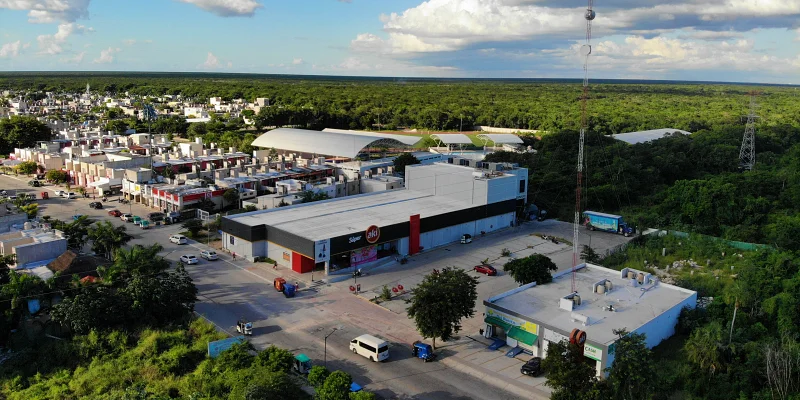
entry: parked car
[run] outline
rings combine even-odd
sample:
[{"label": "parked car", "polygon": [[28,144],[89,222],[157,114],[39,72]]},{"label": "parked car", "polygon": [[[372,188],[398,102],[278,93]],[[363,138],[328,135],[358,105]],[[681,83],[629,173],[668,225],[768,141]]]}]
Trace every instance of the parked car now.
[{"label": "parked car", "polygon": [[75,193],[73,192],[62,192],[62,193],[61,197],[69,199],[74,199],[77,197]]},{"label": "parked car", "polygon": [[529,360],[521,367],[520,372],[524,375],[532,376],[536,376],[541,375],[543,371],[541,365],[542,359],[538,357],[534,357]]},{"label": "parked car", "polygon": [[184,255],[180,257],[180,261],[188,265],[191,265],[196,264],[200,261],[193,255]]},{"label": "parked car", "polygon": [[472,236],[469,234],[463,234],[460,240],[461,245],[462,244],[467,244],[472,242]]},{"label": "parked car", "polygon": [[102,209],[103,207],[102,202],[91,202],[90,204],[89,202],[89,207],[93,209]]},{"label": "parked car", "polygon": [[113,217],[119,217],[123,214],[118,210],[114,209],[108,211],[108,215],[112,216]]},{"label": "parked car", "polygon": [[493,267],[490,265],[486,264],[482,264],[474,267],[475,272],[486,274],[488,276],[496,276],[497,274],[497,270]]},{"label": "parked car", "polygon": [[55,196],[57,196],[61,197],[65,192],[61,190],[57,190],[53,193],[55,193]]},{"label": "parked car", "polygon": [[125,221],[126,222],[132,222],[134,217],[132,214],[127,213],[120,215],[121,220]]},{"label": "parked car", "polygon": [[176,234],[170,236],[169,241],[176,244],[187,244],[188,242],[187,238],[182,235]]},{"label": "parked car", "polygon": [[34,187],[40,187],[42,185],[40,181],[36,180],[32,180],[28,182],[28,185]]},{"label": "parked car", "polygon": [[214,251],[203,251],[200,253],[200,257],[210,261],[217,260],[218,260],[218,256],[216,252]]},{"label": "parked car", "polygon": [[137,224],[139,225],[141,229],[149,229],[150,227],[150,221],[146,220],[142,220]]}]

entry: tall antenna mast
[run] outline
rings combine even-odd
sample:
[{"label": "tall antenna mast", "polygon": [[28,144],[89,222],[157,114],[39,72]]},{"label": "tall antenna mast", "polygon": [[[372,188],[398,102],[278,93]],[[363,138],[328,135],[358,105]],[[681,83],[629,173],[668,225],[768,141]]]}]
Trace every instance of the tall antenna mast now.
[{"label": "tall antenna mast", "polygon": [[747,119],[746,127],[740,151],[739,159],[741,169],[749,171],[753,169],[755,165],[755,121],[758,117],[755,113],[757,106],[755,99],[759,94],[758,92],[754,91],[749,93],[750,97],[750,110]]},{"label": "tall antenna mast", "polygon": [[577,179],[575,211],[573,229],[573,257],[572,280],[572,292],[576,292],[575,276],[579,258],[579,227],[581,224],[581,206],[582,178],[584,166],[584,144],[586,131],[588,127],[587,106],[589,85],[588,68],[589,57],[591,53],[591,34],[592,22],[597,15],[593,9],[593,0],[588,0],[588,5],[584,16],[586,20],[586,34],[585,43],[581,48],[581,53],[584,57],[584,76],[581,103],[581,123],[579,140],[577,170]]}]

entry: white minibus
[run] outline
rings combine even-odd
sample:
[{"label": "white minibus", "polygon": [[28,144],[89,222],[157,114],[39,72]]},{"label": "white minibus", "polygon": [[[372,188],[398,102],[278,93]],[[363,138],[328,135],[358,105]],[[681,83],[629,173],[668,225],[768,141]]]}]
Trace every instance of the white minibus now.
[{"label": "white minibus", "polygon": [[389,357],[389,342],[371,335],[365,334],[350,341],[350,350],[357,354],[361,355],[375,362],[383,361]]}]

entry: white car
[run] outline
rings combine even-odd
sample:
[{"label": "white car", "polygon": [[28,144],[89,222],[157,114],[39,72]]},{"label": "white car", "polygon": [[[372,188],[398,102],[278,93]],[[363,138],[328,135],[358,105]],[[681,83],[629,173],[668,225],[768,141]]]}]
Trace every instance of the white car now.
[{"label": "white car", "polygon": [[214,251],[203,251],[200,253],[200,257],[210,261],[217,260],[218,260],[218,256],[216,252]]},{"label": "white car", "polygon": [[63,195],[65,192],[61,190],[57,190],[53,193],[55,193],[55,196],[59,196],[59,197],[63,196]]},{"label": "white car", "polygon": [[188,242],[187,238],[185,236],[175,234],[177,235],[171,235],[169,239],[171,241],[170,242],[181,245],[182,244],[187,244]]},{"label": "white car", "polygon": [[76,194],[73,192],[62,192],[61,197],[68,199],[74,199],[76,198]]},{"label": "white car", "polygon": [[191,265],[196,264],[200,261],[193,255],[184,255],[180,257],[180,261],[188,265]]},{"label": "white car", "polygon": [[125,213],[120,216],[120,219],[126,222],[130,222],[133,221],[133,215],[128,213]]}]

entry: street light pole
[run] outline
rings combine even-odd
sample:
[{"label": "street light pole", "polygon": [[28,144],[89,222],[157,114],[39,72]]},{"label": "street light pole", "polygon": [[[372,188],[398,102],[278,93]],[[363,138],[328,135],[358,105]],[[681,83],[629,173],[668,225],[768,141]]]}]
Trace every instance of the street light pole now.
[{"label": "street light pole", "polygon": [[327,338],[333,334],[338,328],[333,328],[333,329],[329,334],[324,337],[324,366],[327,367]]}]

